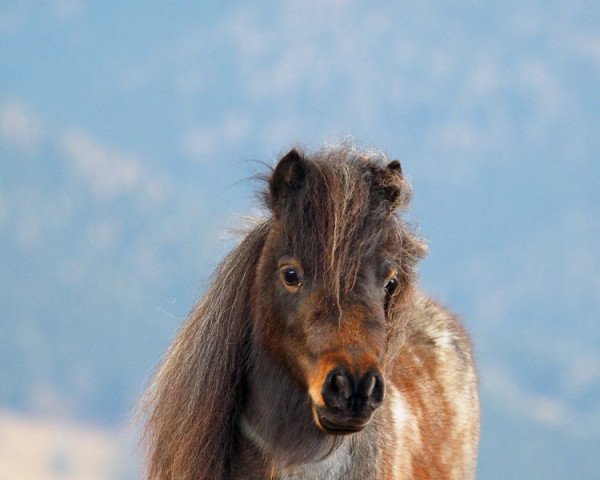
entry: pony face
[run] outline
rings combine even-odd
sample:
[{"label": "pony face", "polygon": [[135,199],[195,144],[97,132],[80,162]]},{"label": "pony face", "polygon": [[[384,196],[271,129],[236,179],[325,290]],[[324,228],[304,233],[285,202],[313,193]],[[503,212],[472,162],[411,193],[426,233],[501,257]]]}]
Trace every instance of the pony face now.
[{"label": "pony face", "polygon": [[263,252],[258,271],[257,285],[261,285],[262,295],[273,300],[256,303],[262,307],[255,314],[261,317],[259,337],[267,350],[287,368],[294,380],[306,390],[310,398],[313,419],[318,428],[328,433],[341,434],[357,432],[366,426],[376,408],[381,404],[385,393],[385,374],[383,366],[388,346],[388,313],[398,290],[398,269],[385,255],[378,255],[363,262],[351,291],[337,298],[332,293],[333,287],[309,269],[305,269],[303,259],[290,256],[281,237],[278,241],[271,237],[273,247]]},{"label": "pony face", "polygon": [[360,155],[340,157],[333,152],[330,158],[305,158],[293,150],[279,162],[270,180],[268,203],[273,212],[273,221],[258,264],[253,292],[255,338],[307,393],[310,400],[312,418],[319,429],[330,434],[349,434],[363,429],[384,399],[386,378],[385,365],[393,335],[398,333],[398,310],[410,286],[412,278],[405,253],[412,239],[404,238],[393,212],[407,197],[408,186],[404,183],[398,161],[383,165]]}]

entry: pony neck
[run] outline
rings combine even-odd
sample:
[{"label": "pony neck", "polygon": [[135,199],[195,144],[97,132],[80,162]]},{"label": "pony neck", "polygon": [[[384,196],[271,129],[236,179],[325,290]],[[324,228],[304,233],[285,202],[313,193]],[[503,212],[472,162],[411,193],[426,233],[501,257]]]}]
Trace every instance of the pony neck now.
[{"label": "pony neck", "polygon": [[311,414],[309,397],[305,391],[293,381],[286,369],[262,349],[255,349],[250,369],[248,373],[248,397],[240,422],[240,430],[246,441],[250,443],[262,453],[267,464],[279,470],[287,470],[306,464],[324,461],[333,454],[344,450],[339,448],[350,442],[344,437],[324,434],[315,425]]}]

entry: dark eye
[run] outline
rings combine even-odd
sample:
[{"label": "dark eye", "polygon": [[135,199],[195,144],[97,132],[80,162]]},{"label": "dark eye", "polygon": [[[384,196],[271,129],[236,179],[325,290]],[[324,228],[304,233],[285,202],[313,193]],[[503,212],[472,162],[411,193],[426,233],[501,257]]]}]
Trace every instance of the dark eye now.
[{"label": "dark eye", "polygon": [[388,279],[384,287],[389,298],[390,297],[391,297],[397,289],[398,287],[398,280],[395,278],[392,278]]},{"label": "dark eye", "polygon": [[294,268],[288,267],[282,270],[282,276],[283,280],[287,285],[292,286],[301,286],[300,277],[298,273]]},{"label": "dark eye", "polygon": [[299,277],[297,271],[291,268],[290,268],[283,270],[283,277],[286,284],[291,285],[295,285],[299,283]]}]

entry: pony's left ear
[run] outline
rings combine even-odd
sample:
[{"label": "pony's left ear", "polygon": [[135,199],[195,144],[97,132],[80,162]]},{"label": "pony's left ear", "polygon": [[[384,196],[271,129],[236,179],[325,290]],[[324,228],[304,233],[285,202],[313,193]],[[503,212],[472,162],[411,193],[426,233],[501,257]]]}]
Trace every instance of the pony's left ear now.
[{"label": "pony's left ear", "polygon": [[293,148],[284,156],[280,160],[274,170],[269,181],[269,206],[275,210],[277,210],[280,204],[299,190],[303,183],[306,176],[308,166],[307,162],[297,150]]},{"label": "pony's left ear", "polygon": [[404,179],[400,162],[397,160],[393,160],[384,167],[375,167],[373,171],[374,175],[374,181],[373,185],[374,189],[375,201],[385,204],[389,213],[406,205],[410,198],[411,191],[410,186]]},{"label": "pony's left ear", "polygon": [[402,175],[402,169],[401,164],[399,160],[392,160],[387,166],[388,169],[395,172],[400,175]]}]

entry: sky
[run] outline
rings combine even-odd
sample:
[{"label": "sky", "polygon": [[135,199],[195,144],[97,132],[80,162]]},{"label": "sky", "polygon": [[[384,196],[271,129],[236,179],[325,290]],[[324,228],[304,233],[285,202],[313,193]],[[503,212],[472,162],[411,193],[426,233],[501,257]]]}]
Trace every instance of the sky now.
[{"label": "sky", "polygon": [[262,212],[255,193],[264,186],[251,178],[296,144],[309,149],[348,138],[399,159],[414,188],[413,209],[407,214],[431,249],[420,268],[422,288],[461,315],[474,340],[481,380],[483,427],[479,478],[593,478],[600,468],[600,274],[600,161],[600,3],[583,1],[459,2],[151,2],[25,1],[0,3],[0,302],[0,359],[6,366],[0,374],[0,408],[47,417],[69,418],[84,423],[122,424],[179,326],[210,280],[210,272],[237,240],[230,230],[242,224],[241,217]]}]

